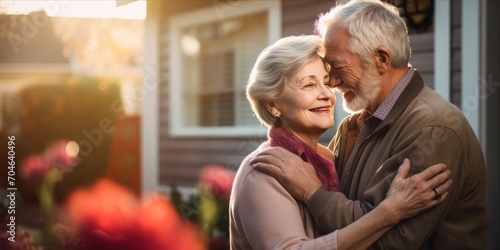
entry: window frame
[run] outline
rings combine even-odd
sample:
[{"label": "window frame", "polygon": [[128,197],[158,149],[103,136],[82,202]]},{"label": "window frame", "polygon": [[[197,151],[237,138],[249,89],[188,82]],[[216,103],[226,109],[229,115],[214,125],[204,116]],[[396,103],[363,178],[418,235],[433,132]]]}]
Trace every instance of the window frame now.
[{"label": "window frame", "polygon": [[211,7],[180,14],[172,17],[169,23],[169,39],[170,43],[169,50],[169,68],[168,72],[169,88],[169,122],[170,126],[169,131],[171,136],[178,137],[211,137],[215,136],[220,137],[259,135],[268,130],[264,126],[260,125],[250,126],[218,126],[210,127],[192,126],[188,127],[183,123],[184,119],[184,114],[187,110],[182,104],[183,84],[177,84],[183,82],[182,69],[183,61],[180,42],[182,30],[188,27],[199,25],[227,18],[235,18],[263,11],[267,11],[268,19],[268,44],[272,44],[281,38],[282,27],[281,6],[281,1],[237,1],[233,5],[223,6],[219,6],[215,5]]}]

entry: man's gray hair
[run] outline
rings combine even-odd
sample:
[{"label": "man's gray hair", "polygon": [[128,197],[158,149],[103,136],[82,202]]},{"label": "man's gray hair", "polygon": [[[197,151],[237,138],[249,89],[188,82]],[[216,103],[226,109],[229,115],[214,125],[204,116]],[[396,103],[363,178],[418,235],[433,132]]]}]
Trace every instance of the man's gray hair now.
[{"label": "man's gray hair", "polygon": [[350,50],[357,55],[366,63],[372,63],[369,62],[377,48],[381,46],[387,48],[391,53],[392,62],[391,66],[398,68],[407,67],[411,53],[407,28],[403,19],[399,16],[399,12],[397,8],[380,0],[354,0],[345,4],[341,4],[333,7],[330,11],[325,14],[321,14],[315,25],[316,29],[316,33],[322,37],[333,27],[338,27],[345,28],[351,37],[350,42]]}]

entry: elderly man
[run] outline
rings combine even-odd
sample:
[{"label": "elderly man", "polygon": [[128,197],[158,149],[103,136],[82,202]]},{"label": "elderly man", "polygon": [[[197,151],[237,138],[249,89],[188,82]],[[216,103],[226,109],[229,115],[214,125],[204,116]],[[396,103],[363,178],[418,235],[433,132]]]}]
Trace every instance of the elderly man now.
[{"label": "elderly man", "polygon": [[[342,94],[344,109],[352,113],[341,124],[329,147],[334,152],[337,171],[340,177],[342,193],[324,191],[309,165],[296,156],[281,148],[272,148],[258,155],[252,162],[254,168],[276,177],[290,193],[307,204],[308,210],[313,216],[318,227],[327,232],[342,228],[356,220],[371,210],[383,200],[398,167],[406,156],[411,159],[413,171],[420,172],[435,163],[443,162],[451,169],[453,183],[447,200],[439,206],[400,223],[378,240],[372,247],[378,249],[491,249],[491,231],[489,205],[487,190],[485,161],[476,136],[460,110],[425,85],[417,70],[408,64],[411,52],[406,26],[394,6],[375,0],[359,0],[335,7],[320,17],[316,24],[318,32],[324,39],[327,49],[325,57],[331,68],[331,87]],[[435,188],[436,198],[440,198],[440,191]]]}]

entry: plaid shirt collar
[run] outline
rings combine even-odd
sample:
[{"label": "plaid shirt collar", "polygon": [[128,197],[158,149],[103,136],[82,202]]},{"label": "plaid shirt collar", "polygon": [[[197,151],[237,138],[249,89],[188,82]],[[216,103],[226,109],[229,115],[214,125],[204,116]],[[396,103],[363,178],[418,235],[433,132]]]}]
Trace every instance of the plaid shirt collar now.
[{"label": "plaid shirt collar", "polygon": [[381,104],[376,110],[373,114],[372,116],[377,118],[381,120],[384,120],[387,116],[393,107],[397,100],[411,80],[414,74],[415,70],[411,65],[407,72],[400,80],[395,86],[391,92],[384,100]]}]

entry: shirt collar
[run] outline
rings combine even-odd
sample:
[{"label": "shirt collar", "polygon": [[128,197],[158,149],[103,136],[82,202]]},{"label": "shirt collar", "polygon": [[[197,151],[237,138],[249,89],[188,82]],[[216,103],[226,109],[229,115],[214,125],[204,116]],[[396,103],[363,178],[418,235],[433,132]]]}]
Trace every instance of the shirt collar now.
[{"label": "shirt collar", "polygon": [[406,73],[398,82],[390,93],[379,106],[373,114],[372,116],[377,118],[381,120],[384,120],[387,116],[393,107],[399,97],[403,92],[407,85],[408,85],[414,74],[415,70],[413,66],[410,66],[410,67]]}]

